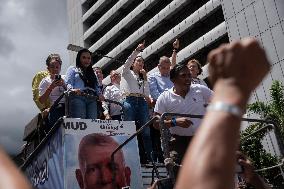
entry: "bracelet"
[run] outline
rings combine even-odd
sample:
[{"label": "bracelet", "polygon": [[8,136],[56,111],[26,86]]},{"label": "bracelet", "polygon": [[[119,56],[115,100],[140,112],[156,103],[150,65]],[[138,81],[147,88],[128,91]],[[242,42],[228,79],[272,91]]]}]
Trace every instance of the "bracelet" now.
[{"label": "bracelet", "polygon": [[171,120],[171,126],[174,127],[177,125],[176,122],[176,117],[172,117]]},{"label": "bracelet", "polygon": [[243,116],[243,112],[242,111],[238,106],[230,104],[220,101],[213,103],[208,106],[207,107],[207,111],[219,111],[228,113],[240,118]]}]

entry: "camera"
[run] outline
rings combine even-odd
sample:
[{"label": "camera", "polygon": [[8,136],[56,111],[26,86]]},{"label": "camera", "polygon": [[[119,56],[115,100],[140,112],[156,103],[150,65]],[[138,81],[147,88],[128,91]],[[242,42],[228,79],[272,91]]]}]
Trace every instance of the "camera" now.
[{"label": "camera", "polygon": [[55,80],[60,80],[61,79],[61,75],[57,74],[55,76]]}]

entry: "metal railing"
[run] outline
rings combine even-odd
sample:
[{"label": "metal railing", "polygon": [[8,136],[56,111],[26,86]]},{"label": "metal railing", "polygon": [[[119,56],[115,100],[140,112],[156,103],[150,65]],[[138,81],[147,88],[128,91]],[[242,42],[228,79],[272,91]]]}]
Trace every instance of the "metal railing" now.
[{"label": "metal railing", "polygon": [[[37,152],[56,131],[61,125],[63,122],[63,117],[62,117],[58,119],[50,129],[49,128],[47,132],[44,132],[44,136],[42,138],[41,136],[41,132],[38,130],[42,129],[45,130],[43,126],[44,125],[38,125],[36,128],[36,136],[32,137],[35,138],[29,142],[33,142],[35,140],[40,140],[36,146],[31,149],[31,153],[28,154],[24,153],[24,157],[23,156],[24,161],[23,165],[21,167],[24,169],[31,160],[37,153]],[[68,101],[70,94],[71,96],[72,91],[68,90],[67,90],[60,96],[58,98],[53,104],[50,108],[50,110],[56,107],[59,103],[61,99],[65,96],[65,115],[66,117],[70,117],[69,114],[70,116],[69,112],[70,112],[68,104],[70,102]],[[122,104],[122,103],[115,101],[107,99],[104,100],[104,101],[109,103],[113,103],[119,105],[121,108],[121,114],[123,117],[124,113],[124,108]],[[82,96],[84,96],[88,98],[98,100],[98,97],[93,95],[85,94],[87,93],[82,93]],[[23,149],[23,152],[25,152],[26,149]],[[26,146],[28,147],[28,143]]]},{"label": "metal railing", "polygon": [[[173,184],[175,183],[175,179],[174,166],[178,165],[174,162],[174,160],[170,154],[170,149],[169,144],[171,139],[171,135],[169,129],[165,125],[164,121],[167,117],[171,116],[176,116],[194,118],[202,119],[204,115],[179,114],[177,113],[163,113],[160,118],[160,126],[162,145],[164,153],[165,163],[166,168],[168,172],[169,178],[170,179],[171,179]],[[247,136],[246,136],[245,140],[246,140],[252,136],[264,130],[271,129],[273,128],[276,139],[277,144],[279,148],[280,154],[283,159],[284,155],[283,140],[281,137],[279,130],[279,126],[274,122],[270,120],[254,119],[246,118],[242,118],[242,121],[252,122],[256,122],[266,124],[265,126],[261,128]],[[277,165],[269,167],[264,169],[279,167],[280,169],[284,180],[284,176],[283,171],[281,167],[283,165],[283,161],[282,164]],[[262,170],[257,170],[260,171]]]},{"label": "metal railing", "polygon": [[116,178],[115,180],[116,174],[116,168],[114,159],[114,155],[120,150],[127,144],[135,137],[142,132],[145,128],[150,126],[151,125],[157,120],[159,119],[159,116],[155,116],[153,117],[145,124],[132,135],[126,140],[121,144],[112,152],[111,156],[112,178],[112,184],[115,189],[116,183]]},{"label": "metal railing", "polygon": [[[67,91],[64,93],[65,97],[65,113],[66,117],[70,117],[70,111],[69,100],[70,96],[77,95],[73,92],[71,91]],[[104,102],[112,103],[120,106],[121,108],[121,115],[124,116],[124,108],[123,104],[117,101],[112,100],[108,99],[105,99]],[[92,99],[99,101],[99,100],[98,96],[93,95],[82,92],[81,93],[81,94],[76,96],[83,96],[87,98]]]}]

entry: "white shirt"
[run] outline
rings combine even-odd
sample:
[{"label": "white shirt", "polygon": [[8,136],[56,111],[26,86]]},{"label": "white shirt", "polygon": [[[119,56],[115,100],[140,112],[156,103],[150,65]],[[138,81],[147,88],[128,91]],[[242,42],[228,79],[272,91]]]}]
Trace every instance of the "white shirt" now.
[{"label": "white shirt", "polygon": [[130,93],[136,93],[143,94],[148,97],[150,93],[149,90],[149,86],[148,81],[144,81],[144,80],[139,82],[138,79],[139,79],[139,75],[136,75],[130,68],[133,63],[135,58],[136,58],[139,53],[139,51],[133,51],[133,52],[128,58],[123,66],[122,72],[122,76],[120,84],[120,88],[123,95],[126,95]]},{"label": "white shirt", "polygon": [[[160,114],[166,113],[164,112],[171,113],[189,114],[194,115],[204,115],[206,110],[206,105],[208,104],[213,92],[208,88],[204,86],[197,84],[192,84],[188,92],[184,98],[174,93],[172,88],[169,90],[162,93],[157,100],[154,111]],[[182,136],[193,136],[199,126],[201,122],[201,119],[195,118],[188,118],[194,123],[188,128],[183,128],[178,126],[169,128],[172,135],[174,134]]]},{"label": "white shirt", "polygon": [[[39,85],[39,95],[42,96],[45,92],[49,86],[54,80],[51,79],[50,76],[46,76],[48,77],[43,78],[40,84]],[[49,98],[52,104],[54,103],[65,90],[62,86],[58,86],[54,88],[51,92],[49,96]],[[60,101],[59,103],[65,103],[65,98],[63,97]],[[65,75],[61,75],[62,79],[65,80]]]},{"label": "white shirt", "polygon": [[[120,86],[116,84],[112,84],[114,85],[108,86],[106,87],[104,91],[104,95],[105,99],[113,100],[118,102],[119,101],[122,99],[122,94],[120,90]],[[103,102],[102,104],[104,111],[104,115],[109,114],[111,115],[109,116],[120,115],[121,113],[121,106],[117,105],[118,104]]]},{"label": "white shirt", "polygon": [[198,84],[208,87],[204,80],[197,78],[191,78],[191,83],[194,84]]}]

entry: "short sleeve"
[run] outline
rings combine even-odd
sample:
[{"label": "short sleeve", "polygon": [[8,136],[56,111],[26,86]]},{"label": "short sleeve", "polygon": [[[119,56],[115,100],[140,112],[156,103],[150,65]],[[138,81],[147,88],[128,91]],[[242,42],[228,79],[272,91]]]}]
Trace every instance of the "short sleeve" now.
[{"label": "short sleeve", "polygon": [[154,112],[161,114],[164,114],[162,113],[166,112],[165,100],[166,96],[165,95],[166,93],[165,92],[163,93],[159,96],[157,100],[154,108]]}]

